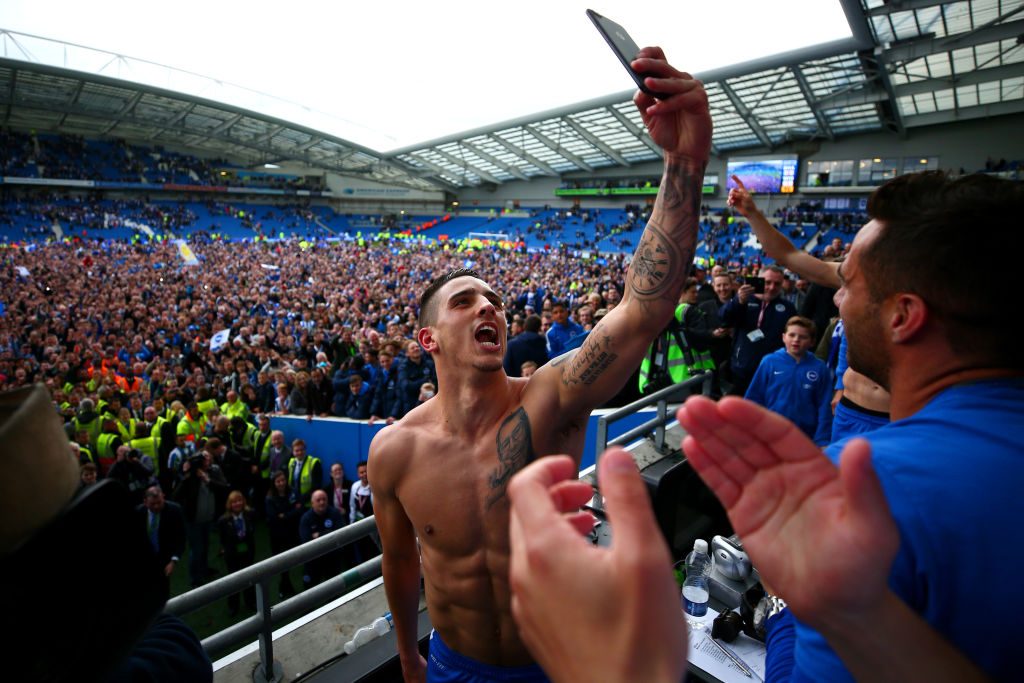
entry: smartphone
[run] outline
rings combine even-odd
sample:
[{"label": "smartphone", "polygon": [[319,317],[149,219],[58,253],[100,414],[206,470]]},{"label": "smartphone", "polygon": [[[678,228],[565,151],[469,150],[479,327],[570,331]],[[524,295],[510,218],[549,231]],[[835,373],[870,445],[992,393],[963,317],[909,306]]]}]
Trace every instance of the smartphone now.
[{"label": "smartphone", "polygon": [[758,294],[763,294],[765,290],[765,279],[761,277],[746,277],[745,280],[745,284],[750,285],[754,287],[754,292]]},{"label": "smartphone", "polygon": [[641,91],[658,99],[666,99],[668,95],[653,91],[644,84],[645,74],[638,73],[631,68],[631,63],[636,57],[640,49],[624,28],[618,24],[592,10],[588,9],[586,13],[625,68]]}]

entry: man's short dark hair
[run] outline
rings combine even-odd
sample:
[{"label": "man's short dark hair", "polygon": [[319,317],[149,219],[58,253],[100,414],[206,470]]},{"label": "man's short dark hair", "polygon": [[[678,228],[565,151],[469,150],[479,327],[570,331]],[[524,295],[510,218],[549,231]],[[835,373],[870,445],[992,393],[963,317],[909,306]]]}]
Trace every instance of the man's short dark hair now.
[{"label": "man's short dark hair", "polygon": [[436,307],[432,300],[437,291],[450,281],[462,277],[471,277],[482,279],[477,271],[467,268],[458,268],[450,271],[434,279],[423,293],[420,300],[420,310],[418,320],[418,324],[420,328],[426,327],[433,323],[435,317]]},{"label": "man's short dark hair", "polygon": [[538,333],[541,329],[542,322],[540,317],[532,313],[531,315],[527,316],[524,322],[524,330],[528,332]]},{"label": "man's short dark hair", "polygon": [[1008,248],[1020,238],[1017,232],[1024,209],[1024,184],[979,174],[953,178],[940,171],[926,171],[897,177],[874,190],[868,202],[868,214],[882,224],[874,241],[863,251],[858,261],[865,275],[872,300],[877,304],[897,292],[918,294],[945,329],[950,348],[966,357],[998,367],[1020,369],[1024,364],[1015,335],[1006,333],[1006,293],[1015,290],[1017,277],[1012,268],[991,268],[986,259],[971,256]]}]

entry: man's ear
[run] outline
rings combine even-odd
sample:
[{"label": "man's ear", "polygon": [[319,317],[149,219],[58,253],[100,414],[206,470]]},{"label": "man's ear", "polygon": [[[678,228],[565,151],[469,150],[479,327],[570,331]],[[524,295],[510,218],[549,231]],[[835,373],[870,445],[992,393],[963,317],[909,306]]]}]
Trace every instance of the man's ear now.
[{"label": "man's ear", "polygon": [[428,353],[432,353],[439,347],[435,338],[434,338],[432,329],[428,326],[420,329],[417,333],[417,340],[421,347]]},{"label": "man's ear", "polygon": [[893,297],[890,304],[887,319],[890,337],[894,344],[905,344],[913,341],[921,335],[930,318],[930,312],[927,305],[921,297],[915,294],[907,293],[900,293]]}]

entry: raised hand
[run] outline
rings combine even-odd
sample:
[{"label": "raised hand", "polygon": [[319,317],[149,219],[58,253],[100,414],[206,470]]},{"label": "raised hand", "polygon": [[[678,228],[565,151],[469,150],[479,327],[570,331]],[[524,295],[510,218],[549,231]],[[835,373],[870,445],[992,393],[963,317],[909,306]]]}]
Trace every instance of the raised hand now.
[{"label": "raised hand", "polygon": [[630,65],[638,73],[645,74],[645,85],[653,91],[669,95],[666,99],[658,100],[641,91],[636,92],[633,99],[652,138],[668,155],[674,155],[706,163],[710,153],[712,126],[707,95],[701,82],[692,78],[690,74],[676,70],[667,62],[661,47],[644,47]]},{"label": "raised hand", "polygon": [[749,218],[750,214],[758,211],[757,207],[751,195],[739,177],[733,174],[732,179],[737,186],[729,191],[727,202],[729,206],[735,208],[742,215]]},{"label": "raised hand", "polygon": [[682,445],[689,462],[726,508],[734,528],[757,569],[787,603],[797,617],[814,626],[835,617],[872,609],[887,592],[887,576],[899,545],[899,532],[889,513],[884,493],[871,465],[869,443],[854,439],[843,449],[839,469],[790,421],[753,403],[737,398],[725,398],[717,404],[703,397],[691,397],[676,415],[688,434]]},{"label": "raised hand", "polygon": [[512,612],[524,641],[552,681],[679,682],[685,665],[686,633],[677,588],[671,574],[671,559],[651,510],[647,494],[631,456],[621,448],[607,450],[599,461],[600,483],[614,531],[612,548],[598,548],[581,535],[592,528],[592,516],[576,511],[593,494],[590,486],[577,480],[576,466],[568,456],[548,456],[533,463],[513,477],[508,489],[511,506],[510,517]]}]

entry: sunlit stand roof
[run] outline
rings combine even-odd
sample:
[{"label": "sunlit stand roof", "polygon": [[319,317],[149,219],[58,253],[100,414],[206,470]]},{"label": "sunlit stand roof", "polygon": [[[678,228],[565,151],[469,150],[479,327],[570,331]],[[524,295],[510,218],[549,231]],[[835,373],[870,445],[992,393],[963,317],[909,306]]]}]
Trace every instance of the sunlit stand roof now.
[{"label": "sunlit stand roof", "polygon": [[[234,86],[195,74],[98,50],[0,29],[0,96],[4,125],[88,136],[110,135],[152,145],[165,144],[255,165],[293,160],[332,172],[417,189],[454,189],[610,167],[628,167],[660,157],[660,151],[647,135],[629,91],[383,153],[289,122],[301,106],[257,92],[260,113],[220,103]],[[868,131],[887,130],[899,135],[910,128],[1024,111],[1024,0],[978,0],[951,2],[928,0],[841,0],[854,37],[695,75],[706,83],[715,124],[713,143],[716,155],[746,148],[773,148],[787,141],[834,138]],[[139,74],[166,87],[144,85],[86,71]],[[182,95],[178,90],[186,83],[209,98]]]}]

